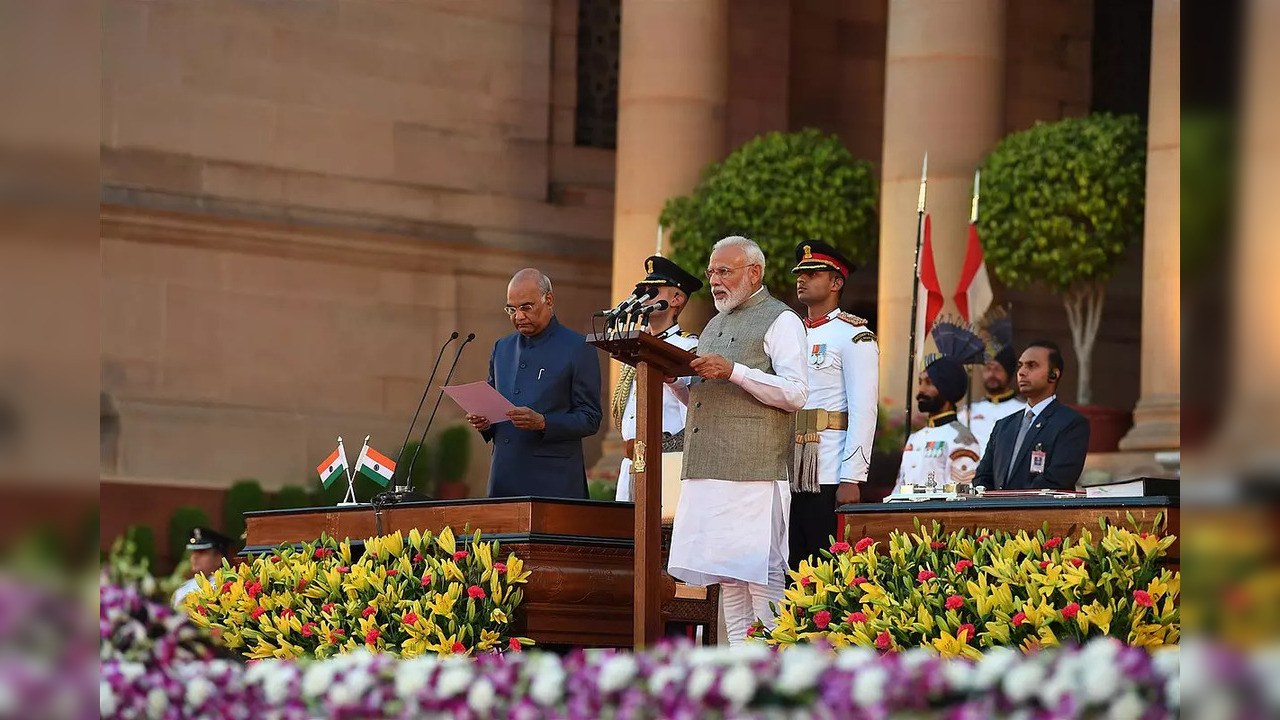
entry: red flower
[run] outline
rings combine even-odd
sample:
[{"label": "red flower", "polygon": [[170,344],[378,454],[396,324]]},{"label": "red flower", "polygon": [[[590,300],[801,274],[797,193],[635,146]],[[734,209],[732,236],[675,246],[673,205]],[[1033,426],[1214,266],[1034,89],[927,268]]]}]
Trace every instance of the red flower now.
[{"label": "red flower", "polygon": [[346,574],[350,570],[348,566],[339,566],[334,569],[340,574]]},{"label": "red flower", "polygon": [[830,623],[831,617],[829,611],[823,610],[815,614],[813,618],[816,627],[820,629],[826,629]]},{"label": "red flower", "polygon": [[308,622],[303,625],[301,629],[301,635],[304,637],[309,637],[313,636],[316,625],[314,622]]},{"label": "red flower", "polygon": [[323,559],[333,552],[325,548],[316,548],[314,551],[314,557],[317,559]]},{"label": "red flower", "polygon": [[361,613],[362,617],[367,618],[377,613],[377,609],[372,606],[368,606],[363,609]]},{"label": "red flower", "polygon": [[376,628],[371,628],[365,636],[365,643],[370,646],[375,645],[380,635],[379,629],[375,627]]},{"label": "red flower", "polygon": [[849,587],[856,587],[869,581],[864,577],[858,576],[853,578],[849,582]]},{"label": "red flower", "polygon": [[398,570],[396,569],[391,569],[386,572],[388,577],[398,576]]},{"label": "red flower", "polygon": [[917,580],[922,583],[927,581],[936,577],[936,573],[930,570],[925,569],[919,572],[917,576]]},{"label": "red flower", "polygon": [[453,554],[453,559],[455,562],[460,561],[468,557],[468,552],[464,550],[460,550]]},{"label": "red flower", "polygon": [[451,649],[454,654],[461,654],[466,652],[466,647],[460,642],[455,642]]},{"label": "red flower", "polygon": [[930,548],[934,550],[945,549],[947,546],[945,542],[939,541],[934,541],[930,543]]},{"label": "red flower", "polygon": [[991,538],[991,536],[987,534],[982,534],[984,535],[979,535],[976,539],[979,543],[983,542]]},{"label": "red flower", "polygon": [[423,562],[424,556],[420,553],[414,554],[413,561],[414,563],[418,563]]},{"label": "red flower", "polygon": [[295,587],[295,592],[300,593],[304,592],[307,584],[306,580],[300,580]]},{"label": "red flower", "polygon": [[1060,537],[1056,536],[1045,541],[1044,546],[1047,549],[1052,549],[1057,547],[1061,545],[1064,540]]},{"label": "red flower", "polygon": [[866,623],[866,617],[864,613],[857,611],[849,613],[847,617],[847,622],[852,623]]},{"label": "red flower", "polygon": [[274,555],[270,557],[271,562],[279,562],[281,559],[279,555]]},{"label": "red flower", "polygon": [[851,548],[850,544],[846,542],[837,542],[830,546],[830,552],[833,554],[838,554],[848,552]]},{"label": "red flower", "polygon": [[799,581],[801,586],[806,586],[811,585],[813,581],[810,576],[802,576]]},{"label": "red flower", "polygon": [[1061,614],[1064,619],[1070,619],[1076,617],[1080,609],[1080,604],[1073,602],[1062,608]]},{"label": "red flower", "polygon": [[521,653],[521,644],[519,639],[512,637],[509,642],[509,649],[514,652]]},{"label": "red flower", "polygon": [[1142,539],[1146,539],[1148,538],[1152,535],[1151,534],[1147,532],[1143,532],[1138,536]]},{"label": "red flower", "polygon": [[431,584],[433,579],[432,575],[428,574],[424,574],[421,580],[421,586],[427,586]]},{"label": "red flower", "polygon": [[753,625],[748,628],[747,633],[747,637],[754,637],[757,631],[757,627]]},{"label": "red flower", "polygon": [[855,544],[854,548],[855,552],[861,553],[874,544],[874,540],[869,537],[864,537]]},{"label": "red flower", "polygon": [[962,633],[968,633],[963,640],[967,643],[973,640],[976,632],[973,624],[968,623],[958,626],[956,635],[959,640]]},{"label": "red flower", "polygon": [[259,619],[259,617],[265,613],[266,609],[260,606],[251,611],[251,619],[255,621]]},{"label": "red flower", "polygon": [[891,639],[888,631],[882,631],[877,637],[875,641],[876,647],[883,650],[889,648],[891,644]]},{"label": "red flower", "polygon": [[1043,560],[1039,563],[1040,569],[1045,570],[1050,566],[1051,562],[1048,560]]},{"label": "red flower", "polygon": [[322,612],[327,614],[333,612],[335,607],[334,603],[327,603],[321,606]]},{"label": "red flower", "polygon": [[498,573],[504,573],[507,571],[507,567],[504,563],[498,562],[493,564],[493,570]]},{"label": "red flower", "polygon": [[1134,600],[1137,605],[1145,607],[1152,607],[1154,603],[1154,600],[1148,592],[1143,590],[1135,590],[1133,593]]},{"label": "red flower", "polygon": [[256,597],[260,594],[263,587],[261,583],[255,581],[246,584],[246,593],[251,599]]},{"label": "red flower", "polygon": [[473,585],[468,588],[468,594],[469,598],[485,598],[486,596],[484,589],[477,585]]},{"label": "red flower", "polygon": [[945,602],[945,607],[952,610],[961,608],[964,604],[964,601],[962,597],[958,595],[950,595]]},{"label": "red flower", "polygon": [[208,608],[202,605],[198,605],[195,609],[199,614],[207,616],[208,612]]},{"label": "red flower", "polygon": [[283,617],[292,617],[295,615],[294,611],[290,608],[283,608],[279,614]]},{"label": "red flower", "polygon": [[1084,564],[1084,560],[1080,558],[1073,558],[1069,561],[1076,567],[1080,567]]},{"label": "red flower", "polygon": [[234,586],[235,582],[233,581],[228,581],[223,583],[222,587],[220,592],[224,594],[228,592]]},{"label": "red flower", "polygon": [[1025,613],[1020,611],[1011,618],[1011,623],[1015,626],[1025,623],[1027,621],[1027,617]]},{"label": "red flower", "polygon": [[958,573],[963,571],[968,568],[974,567],[974,563],[970,560],[966,559],[962,559],[955,564],[955,571]]},{"label": "red flower", "polygon": [[329,638],[329,643],[336,644],[342,640],[345,633],[343,630],[338,629],[331,632]]}]

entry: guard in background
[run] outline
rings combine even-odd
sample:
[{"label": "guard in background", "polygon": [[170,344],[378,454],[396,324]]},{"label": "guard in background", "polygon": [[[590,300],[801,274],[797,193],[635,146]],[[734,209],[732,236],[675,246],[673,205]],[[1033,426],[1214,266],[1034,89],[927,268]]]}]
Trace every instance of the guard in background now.
[{"label": "guard in background", "polygon": [[861,501],[861,488],[867,477],[877,419],[878,385],[878,344],[865,319],[839,310],[841,293],[850,273],[857,268],[832,246],[815,240],[797,245],[795,267],[797,299],[807,307],[806,327],[809,394],[804,408],[796,413],[796,469],[793,475],[789,530],[789,566],[795,571],[801,561],[829,546],[837,532],[837,506]]},{"label": "guard in background", "polygon": [[190,553],[193,576],[176,589],[171,600],[174,610],[183,611],[186,597],[197,589],[198,579],[201,575],[208,576],[213,574],[222,564],[228,553],[231,543],[230,538],[206,527],[195,527],[185,547]]},{"label": "guard in background", "polygon": [[1011,318],[1003,307],[995,307],[979,321],[979,334],[986,346],[982,374],[986,397],[973,403],[966,413],[969,427],[985,453],[992,431],[999,420],[1026,410],[1026,403],[1019,397],[1015,383],[1017,364],[1017,354],[1013,347]]}]

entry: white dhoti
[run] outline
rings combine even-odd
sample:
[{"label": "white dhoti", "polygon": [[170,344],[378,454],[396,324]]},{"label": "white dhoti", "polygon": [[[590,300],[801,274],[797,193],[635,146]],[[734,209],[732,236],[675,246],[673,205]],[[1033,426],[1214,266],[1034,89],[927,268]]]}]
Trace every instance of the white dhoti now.
[{"label": "white dhoti", "polygon": [[788,552],[788,520],[790,512],[790,490],[788,481],[766,482],[746,482],[706,479],[684,481],[674,524],[667,572],[689,585],[702,586],[719,583],[722,588],[726,627],[731,645],[744,643],[749,625],[758,618],[772,628],[774,615],[768,604],[780,602],[785,589]]}]

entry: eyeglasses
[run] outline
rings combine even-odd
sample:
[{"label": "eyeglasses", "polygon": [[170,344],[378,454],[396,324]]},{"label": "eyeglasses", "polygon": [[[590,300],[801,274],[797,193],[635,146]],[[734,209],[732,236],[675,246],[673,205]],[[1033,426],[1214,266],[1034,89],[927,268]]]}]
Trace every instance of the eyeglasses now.
[{"label": "eyeglasses", "polygon": [[704,276],[707,280],[711,280],[713,277],[717,277],[723,280],[736,271],[747,267],[751,267],[753,264],[746,265],[730,268],[724,267],[709,269],[703,272]]},{"label": "eyeglasses", "polygon": [[517,306],[507,305],[503,308],[507,315],[513,317],[518,312],[527,315],[533,311],[537,305],[533,303],[523,303]]}]

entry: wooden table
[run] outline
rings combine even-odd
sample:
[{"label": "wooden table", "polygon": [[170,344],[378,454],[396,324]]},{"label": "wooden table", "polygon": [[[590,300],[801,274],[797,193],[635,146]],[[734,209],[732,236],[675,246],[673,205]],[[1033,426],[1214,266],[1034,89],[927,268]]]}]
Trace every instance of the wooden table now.
[{"label": "wooden table", "polygon": [[[1162,512],[1166,520],[1166,533],[1178,535],[1180,530],[1179,497],[1087,498],[1058,499],[1032,497],[1028,498],[970,499],[959,501],[933,500],[910,503],[854,504],[841,506],[837,511],[840,520],[838,531],[852,538],[870,537],[885,543],[892,531],[915,532],[914,521],[918,517],[923,527],[936,521],[947,531],[984,528],[1014,532],[1025,530],[1033,534],[1047,522],[1050,534],[1077,538],[1082,530],[1089,529],[1096,539],[1100,533],[1099,518],[1106,518],[1109,523],[1123,527],[1128,526],[1127,513],[1142,527],[1148,528]],[[1180,539],[1169,548],[1166,562],[1174,571],[1179,567]]]},{"label": "wooden table", "polygon": [[[449,525],[461,542],[470,541],[465,527],[482,530],[482,541],[500,541],[502,557],[513,551],[531,572],[516,625],[516,634],[528,636],[543,645],[631,647],[633,640],[633,545],[634,507],[631,503],[525,497],[405,503],[378,509],[368,505],[246,512],[246,555],[265,552],[283,543],[310,542],[323,532],[337,539],[358,539],[416,528],[436,532]],[[704,624],[708,641],[714,642],[718,588],[678,588],[669,576],[662,572],[661,616],[664,623]]]}]

